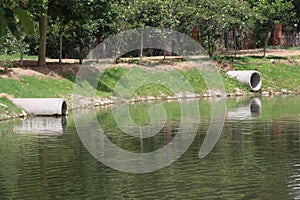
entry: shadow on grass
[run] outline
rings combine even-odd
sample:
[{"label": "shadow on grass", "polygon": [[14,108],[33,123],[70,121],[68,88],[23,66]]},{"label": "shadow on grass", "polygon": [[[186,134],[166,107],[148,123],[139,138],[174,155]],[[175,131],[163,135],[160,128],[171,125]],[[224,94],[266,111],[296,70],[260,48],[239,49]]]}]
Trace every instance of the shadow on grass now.
[{"label": "shadow on grass", "polygon": [[0,75],[8,75],[13,71],[10,69],[4,68],[0,68]]},{"label": "shadow on grass", "polygon": [[226,61],[237,62],[235,61],[244,62],[249,62],[251,60],[260,60],[267,59],[282,60],[286,60],[289,58],[280,56],[273,56],[271,55],[266,57],[260,56],[240,56],[236,57],[232,56],[218,56],[214,57],[214,60],[217,61]]},{"label": "shadow on grass", "polygon": [[286,60],[289,58],[281,56],[276,56],[270,55],[265,58],[271,59],[282,60]]}]

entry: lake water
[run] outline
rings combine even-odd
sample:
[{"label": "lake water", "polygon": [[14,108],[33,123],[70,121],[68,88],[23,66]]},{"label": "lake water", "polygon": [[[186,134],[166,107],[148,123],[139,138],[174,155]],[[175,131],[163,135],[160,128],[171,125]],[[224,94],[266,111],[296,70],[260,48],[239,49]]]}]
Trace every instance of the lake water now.
[{"label": "lake water", "polygon": [[[300,199],[300,97],[278,97],[270,98],[228,99],[226,117],[223,131],[211,152],[204,158],[199,159],[199,150],[203,144],[210,122],[211,100],[199,100],[201,117],[197,133],[191,145],[180,158],[167,167],[153,172],[138,174],[122,172],[111,168],[94,158],[84,146],[76,129],[72,114],[66,118],[35,118],[22,121],[18,120],[0,123],[0,199],[274,199]],[[161,130],[153,137],[141,139],[132,137],[122,133],[116,125],[110,108],[103,108],[96,112],[97,118],[108,138],[115,144],[122,148],[132,152],[151,152],[171,143],[175,137],[180,123],[180,105],[175,102],[165,102],[160,104],[165,107],[168,118]],[[152,104],[137,104],[130,106],[131,116],[137,124],[145,125],[150,121],[147,111]],[[85,131],[89,132],[92,128],[87,126]],[[87,119],[83,113],[83,121]]]}]

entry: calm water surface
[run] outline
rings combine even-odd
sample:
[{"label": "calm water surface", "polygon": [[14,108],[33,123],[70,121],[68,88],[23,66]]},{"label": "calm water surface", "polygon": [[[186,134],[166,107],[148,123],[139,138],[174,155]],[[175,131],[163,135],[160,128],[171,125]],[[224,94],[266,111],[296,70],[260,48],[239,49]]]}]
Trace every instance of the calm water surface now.
[{"label": "calm water surface", "polygon": [[[72,115],[67,118],[35,118],[24,121],[0,122],[0,199],[273,199],[300,199],[300,97],[276,97],[278,98],[248,99],[228,99],[227,104],[228,109],[223,132],[215,147],[205,158],[199,159],[198,154],[210,122],[210,102],[202,99],[199,103],[201,110],[201,122],[195,140],[187,151],[176,161],[171,165],[158,171],[145,174],[132,174],[117,171],[106,166],[94,158],[84,147],[77,133]],[[96,114],[110,140],[122,148],[135,152],[150,152],[160,148],[172,141],[178,129],[180,117],[179,103],[166,103],[162,104],[167,110],[168,118],[162,130],[153,137],[141,140],[130,137],[119,130],[115,123],[110,108],[102,109]],[[147,112],[150,104],[131,105],[131,114],[136,123],[145,124],[149,119]]]}]

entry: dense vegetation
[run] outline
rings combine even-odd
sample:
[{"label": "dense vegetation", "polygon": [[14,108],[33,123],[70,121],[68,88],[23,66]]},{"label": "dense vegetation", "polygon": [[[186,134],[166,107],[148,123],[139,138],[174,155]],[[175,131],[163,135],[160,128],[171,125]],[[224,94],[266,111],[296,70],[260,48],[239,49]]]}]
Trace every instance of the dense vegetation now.
[{"label": "dense vegetation", "polygon": [[[300,5],[298,0],[183,0],[63,0],[1,0],[0,5],[0,66],[5,68],[2,72],[13,66],[12,60],[20,60],[22,66],[22,59],[38,59],[38,64],[41,68],[46,65],[46,57],[53,58],[75,58],[81,61],[90,50],[110,36],[114,34],[134,28],[153,27],[166,28],[187,34],[200,43],[212,57],[217,49],[221,50],[249,48],[265,48],[272,43],[272,35],[279,24],[286,31],[299,31]],[[271,63],[268,58],[245,57],[236,59],[232,63],[232,57],[214,57],[221,64],[228,62],[233,69],[255,69],[261,71],[264,91],[300,91],[299,85],[299,67],[291,67],[290,58],[275,59],[276,63]],[[65,74],[64,78],[59,80],[49,78],[23,77],[19,80],[9,79],[0,79],[1,92],[17,97],[68,97],[72,92],[74,74]],[[98,95],[104,97],[111,95],[115,86],[119,79],[129,69],[119,68],[111,68],[104,73],[98,85]],[[195,92],[203,94],[207,89],[201,77],[193,70],[179,71],[189,82]],[[144,85],[135,92],[134,96],[144,96],[149,95],[158,96],[162,94],[173,95],[171,91],[159,85]],[[244,86],[222,74],[227,92],[233,93],[238,90],[247,91]],[[20,112],[7,98],[0,97],[0,109],[1,113],[10,112]],[[153,76],[167,81],[168,73],[155,72]],[[158,50],[152,51],[152,55],[166,55],[165,51]],[[133,55],[137,56],[139,52],[130,52],[127,56]],[[246,41],[250,41],[248,46],[240,45]],[[228,40],[229,35],[234,39]],[[149,55],[149,51],[144,53]]]},{"label": "dense vegetation", "polygon": [[[124,30],[146,26],[168,28],[190,35],[201,43],[211,56],[217,48],[226,48],[232,45],[235,49],[243,48],[238,45],[240,40],[248,40],[249,30],[254,30],[252,41],[249,47],[265,47],[270,40],[271,34],[276,24],[281,24],[286,31],[295,30],[295,24],[299,24],[300,10],[299,1],[295,0],[202,0],[195,1],[185,0],[117,0],[36,0],[2,0],[0,4],[0,54],[7,54],[15,53],[21,50],[21,54],[39,55],[39,66],[45,66],[45,56],[53,58],[84,58],[88,50],[103,41],[106,37]],[[223,46],[218,43],[220,38],[226,39],[229,33],[233,33],[234,37],[233,44],[227,41]]]}]

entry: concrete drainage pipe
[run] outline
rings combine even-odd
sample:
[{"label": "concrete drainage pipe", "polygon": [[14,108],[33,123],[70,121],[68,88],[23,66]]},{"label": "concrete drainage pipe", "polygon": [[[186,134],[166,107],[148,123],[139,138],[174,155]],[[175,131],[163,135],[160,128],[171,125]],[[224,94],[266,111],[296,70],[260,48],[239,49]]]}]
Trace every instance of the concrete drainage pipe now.
[{"label": "concrete drainage pipe", "polygon": [[61,115],[67,115],[68,111],[68,107],[66,102],[65,99],[61,98],[15,98],[14,100],[13,98],[13,103],[26,111],[27,113],[38,116],[42,116]]},{"label": "concrete drainage pipe", "polygon": [[261,77],[259,72],[254,70],[245,70],[243,71],[231,71],[227,72],[227,75],[232,78],[236,78],[239,82],[246,84],[251,90],[252,91],[258,91],[260,90],[262,86],[262,82]]}]

